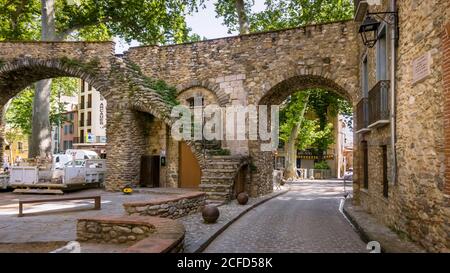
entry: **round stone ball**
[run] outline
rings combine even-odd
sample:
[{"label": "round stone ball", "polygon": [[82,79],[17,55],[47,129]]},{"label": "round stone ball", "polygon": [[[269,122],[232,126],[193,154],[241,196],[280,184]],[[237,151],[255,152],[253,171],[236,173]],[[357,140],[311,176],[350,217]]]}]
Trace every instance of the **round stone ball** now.
[{"label": "round stone ball", "polygon": [[243,192],[242,192],[238,194],[237,199],[238,203],[242,205],[245,205],[248,201],[249,197],[247,193]]},{"label": "round stone ball", "polygon": [[205,222],[208,223],[215,223],[217,220],[220,214],[219,210],[216,206],[210,205],[208,205],[204,207],[202,211],[202,216]]}]

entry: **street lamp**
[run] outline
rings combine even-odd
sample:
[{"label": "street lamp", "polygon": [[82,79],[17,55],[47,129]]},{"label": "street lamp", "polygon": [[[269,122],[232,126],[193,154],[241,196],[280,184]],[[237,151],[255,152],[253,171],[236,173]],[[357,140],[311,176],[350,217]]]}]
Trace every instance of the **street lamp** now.
[{"label": "street lamp", "polygon": [[[398,39],[398,35],[397,12],[376,12],[374,13],[367,13],[367,14],[363,22],[360,26],[358,32],[360,33],[363,43],[366,47],[371,48],[375,45],[378,39],[378,29],[381,24],[381,22],[374,18],[376,17],[381,20],[395,28],[396,34],[393,38]],[[379,15],[389,15],[388,18],[384,18],[384,16]]]},{"label": "street lamp", "polygon": [[359,32],[361,36],[364,45],[367,47],[371,48],[376,44],[378,28],[381,23],[370,16],[367,16],[362,24],[360,25]]}]

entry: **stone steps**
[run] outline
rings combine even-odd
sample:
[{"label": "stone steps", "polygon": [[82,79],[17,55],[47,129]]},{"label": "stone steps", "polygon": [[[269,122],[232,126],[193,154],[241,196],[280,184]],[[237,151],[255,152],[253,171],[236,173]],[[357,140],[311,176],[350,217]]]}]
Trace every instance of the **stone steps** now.
[{"label": "stone steps", "polygon": [[201,183],[199,187],[208,195],[207,199],[222,202],[226,202],[230,200],[233,189],[234,181],[238,169],[241,165],[243,158],[240,156],[207,156],[205,157],[207,165],[203,172],[202,179]]}]

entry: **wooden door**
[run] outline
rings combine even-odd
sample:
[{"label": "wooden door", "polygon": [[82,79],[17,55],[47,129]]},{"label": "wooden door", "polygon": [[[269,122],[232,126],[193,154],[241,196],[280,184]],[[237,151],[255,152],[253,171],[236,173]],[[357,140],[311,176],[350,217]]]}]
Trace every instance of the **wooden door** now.
[{"label": "wooden door", "polygon": [[201,170],[198,162],[191,150],[191,148],[184,142],[180,142],[179,147],[179,186],[182,188],[198,188],[201,180]]},{"label": "wooden door", "polygon": [[245,191],[246,176],[247,174],[246,169],[247,171],[247,166],[242,166],[244,167],[241,167],[235,179],[234,184],[233,192],[235,197],[237,197],[238,194]]},{"label": "wooden door", "polygon": [[159,187],[160,179],[160,157],[159,155],[153,156],[147,155],[145,155],[141,157],[140,180],[140,186],[145,187]]}]

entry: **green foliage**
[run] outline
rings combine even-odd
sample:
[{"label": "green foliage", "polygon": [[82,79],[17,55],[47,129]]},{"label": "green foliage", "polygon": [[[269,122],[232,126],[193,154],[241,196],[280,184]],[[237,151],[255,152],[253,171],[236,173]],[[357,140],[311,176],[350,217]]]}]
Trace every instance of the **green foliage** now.
[{"label": "green foliage", "polygon": [[96,74],[100,65],[100,59],[96,57],[88,62],[84,62],[79,60],[71,59],[67,57],[63,56],[60,60],[62,63],[68,66],[80,67],[83,70],[90,73],[91,74]]},{"label": "green foliage", "polygon": [[320,161],[314,164],[314,169],[318,169],[325,170],[330,169],[330,168],[327,162],[325,161]]},{"label": "green foliage", "polygon": [[249,165],[251,173],[252,172],[256,172],[257,171],[257,167],[252,161]]},{"label": "green foliage", "polygon": [[[140,68],[137,64],[130,62],[129,61],[129,65],[132,70],[140,77],[144,79],[144,82],[146,86],[154,90],[159,94],[160,94],[164,101],[168,103],[169,105],[174,106],[179,104],[178,100],[176,99],[177,95],[177,91],[175,87],[168,85],[165,81],[157,79],[153,79],[149,77],[144,75]],[[131,86],[130,87],[131,92],[134,92],[135,87]]]},{"label": "green foliage", "polygon": [[[254,4],[253,0],[245,1],[245,8],[250,25],[250,32],[284,29],[283,28],[297,27],[312,24],[324,23],[334,21],[352,19],[354,9],[352,0],[265,0],[265,9],[259,12],[252,13],[251,8]],[[230,32],[238,30],[239,26],[237,14],[234,5],[234,0],[219,0],[215,5],[217,16],[224,17],[224,23],[228,28]]]},{"label": "green foliage", "polygon": [[[223,17],[224,23],[228,28],[228,33],[232,33],[234,31],[239,31],[239,20],[238,15],[236,11],[235,4],[235,0],[220,0],[214,3],[216,13],[216,17]],[[244,8],[247,15],[251,14],[251,8],[255,2],[254,0],[244,0]]]},{"label": "green foliage", "polygon": [[286,143],[290,136],[292,131],[296,125],[303,117],[301,114],[304,106],[308,99],[308,95],[307,92],[296,92],[288,98],[288,102],[284,105],[283,105],[281,109],[279,118],[280,122],[280,139]]},{"label": "green foliage", "polygon": [[[13,98],[6,112],[6,121],[12,128],[21,130],[23,134],[31,135],[33,101],[34,97],[34,86],[30,86]],[[51,125],[56,125],[65,121],[63,115],[60,114],[64,112],[64,103],[59,101],[59,96],[71,96],[76,95],[78,88],[78,79],[65,77],[53,79],[50,101],[50,121]]]},{"label": "green foliage", "polygon": [[302,110],[305,105],[306,98],[308,98],[306,106],[306,110],[313,113],[318,118],[314,119],[304,119],[299,130],[296,142],[297,149],[302,150],[313,148],[317,150],[319,154],[323,154],[334,141],[333,126],[329,119],[334,118],[339,114],[352,115],[352,108],[350,103],[333,92],[321,89],[310,89],[297,92],[290,96],[282,106],[280,113],[280,140],[287,143],[293,129],[301,117]]},{"label": "green foliage", "polygon": [[[190,29],[186,26],[185,15],[197,9],[198,4],[202,4],[204,0],[133,0],[121,1],[99,0],[87,0],[71,1],[76,3],[71,4],[66,0],[55,0],[56,31],[60,40],[109,40],[113,36],[119,36],[127,41],[136,40],[143,43],[156,44],[177,43],[187,41]],[[0,0],[0,40],[36,40],[40,39],[41,23],[41,4],[39,0]]]}]

